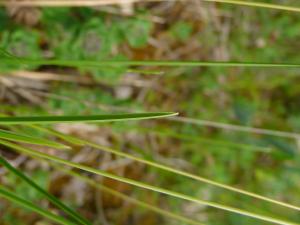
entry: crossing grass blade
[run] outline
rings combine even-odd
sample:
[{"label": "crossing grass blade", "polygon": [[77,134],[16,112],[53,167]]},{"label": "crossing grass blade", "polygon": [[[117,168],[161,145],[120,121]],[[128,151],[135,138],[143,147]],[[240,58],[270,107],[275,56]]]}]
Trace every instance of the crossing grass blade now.
[{"label": "crossing grass blade", "polygon": [[277,4],[267,3],[254,1],[228,0],[202,0],[208,2],[213,2],[230,4],[242,6],[247,6],[259,8],[269,9],[273,9],[286,11],[295,12],[300,12],[300,8],[298,7],[281,5]]},{"label": "crossing grass blade", "polygon": [[0,48],[0,56],[3,57],[12,57],[12,55],[8,52],[2,48]]},{"label": "crossing grass blade", "polygon": [[72,209],[67,206],[58,199],[43,189],[27,176],[24,174],[19,170],[15,168],[7,162],[4,158],[0,156],[0,165],[2,165],[9,171],[19,178],[24,181],[34,189],[41,194],[51,202],[51,203],[59,208],[72,218],[75,221],[80,224],[85,225],[91,225],[91,223],[85,219]]},{"label": "crossing grass blade", "polygon": [[85,182],[91,186],[102,191],[107,193],[113,196],[115,196],[125,201],[138,206],[142,207],[146,209],[154,212],[161,215],[162,216],[166,217],[182,222],[186,224],[197,225],[202,225],[204,224],[194,220],[188,218],[171,212],[152,205],[142,201],[133,198],[115,190],[108,187],[95,181],[76,172],[66,169],[51,162],[50,161],[50,165],[51,165],[56,169],[63,172],[64,173],[77,178]]},{"label": "crossing grass blade", "polygon": [[264,201],[282,206],[288,208],[300,211],[300,207],[270,198],[241,189],[217,182],[209,179],[180,170],[152,161],[129,154],[104,146],[99,145],[95,143],[73,137],[69,135],[63,134],[52,129],[45,128],[38,126],[32,125],[31,127],[58,137],[66,141],[76,145],[85,145],[104,151],[123,157],[128,158],[141,163],[163,170],[182,176],[218,187],[224,189],[258,199]]},{"label": "crossing grass blade", "polygon": [[[31,0],[15,1],[7,3],[7,0],[0,0],[0,5],[5,5],[9,4],[15,6],[28,6],[51,7],[81,7],[96,6],[116,4],[124,3],[125,0],[71,0],[73,1],[67,0],[54,1],[52,0],[37,0],[33,1]],[[285,11],[292,12],[300,12],[300,8],[299,7],[280,5],[282,4],[276,4],[253,1],[229,0],[203,0],[201,1],[229,4],[241,6],[246,6],[267,9],[272,9]],[[171,2],[180,1],[178,0],[130,0],[129,3],[136,2],[162,2],[167,1]],[[185,3],[188,4],[190,0],[185,0]]]},{"label": "crossing grass blade", "polygon": [[0,139],[10,140],[11,141],[23,143],[27,143],[29,144],[45,146],[54,148],[59,149],[70,149],[70,147],[56,142],[47,140],[42,138],[38,138],[31,136],[13,132],[0,129]]},{"label": "crossing grass blade", "polygon": [[41,208],[42,207],[37,206],[26,200],[17,196],[12,192],[8,190],[1,185],[0,186],[0,197],[1,197],[10,201],[18,205],[34,212],[52,221],[62,225],[76,225],[76,224],[69,221],[60,216],[54,214],[48,211]]},{"label": "crossing grass blade", "polygon": [[111,122],[120,121],[141,120],[150,119],[161,118],[178,115],[177,113],[167,112],[159,112],[157,113],[142,113],[120,114],[114,114],[100,115],[78,116],[42,116],[20,117],[0,117],[0,125],[4,124],[5,125],[12,125],[33,124],[48,124],[57,123],[80,122]]},{"label": "crossing grass blade", "polygon": [[4,145],[17,151],[21,153],[26,154],[30,156],[48,160],[64,165],[79,169],[88,172],[98,175],[102,176],[122,182],[138,187],[148,190],[163,194],[180,199],[190,201],[202,205],[222,210],[260,220],[276,224],[287,225],[296,225],[296,223],[291,222],[264,215],[259,214],[247,211],[232,207],[208,201],[200,200],[194,197],[172,191],[137,181],[122,177],[109,173],[83,165],[69,161],[53,156],[28,148],[23,147],[0,139],[0,144]]},{"label": "crossing grass blade", "polygon": [[151,133],[155,134],[159,136],[168,137],[174,138],[195,143],[201,143],[206,144],[223,147],[227,147],[237,149],[243,149],[253,151],[269,153],[273,150],[269,147],[257,146],[253,145],[238,143],[233,142],[229,141],[213,139],[201,137],[198,137],[194,135],[190,135],[173,132],[165,129],[154,129],[146,128],[136,127],[132,129],[143,133]]},{"label": "crossing grass blade", "polygon": [[148,3],[155,2],[174,1],[178,1],[176,0],[58,0],[60,1],[54,0],[30,0],[14,1],[0,0],[0,6],[3,5],[8,5],[20,7],[29,7],[27,6],[34,7],[89,7],[102,6],[109,5],[124,4],[128,3],[145,2],[150,2]]},{"label": "crossing grass blade", "polygon": [[78,138],[74,137],[70,135],[64,134],[53,129],[49,128],[47,128],[37,125],[35,125],[29,124],[25,126],[44,132],[50,134],[72,144],[83,146],[81,145],[85,145],[85,141],[82,140]]},{"label": "crossing grass blade", "polygon": [[193,118],[185,117],[178,116],[180,117],[173,118],[169,118],[169,120],[176,121],[182,123],[198,125],[199,126],[210,127],[227,130],[230,131],[241,132],[262,135],[274,136],[284,138],[300,139],[300,134],[298,133],[283,131],[278,130],[274,130],[259,128],[255,127],[238,125],[232,124],[213,121],[197,119]]},{"label": "crossing grass blade", "polygon": [[[20,60],[23,64],[32,65],[37,65],[35,66],[43,65],[62,66],[69,67],[84,68],[89,67],[100,68],[104,66],[108,67],[121,66],[153,66],[176,67],[202,67],[200,66],[207,67],[237,67],[260,68],[300,68],[300,64],[294,63],[296,64],[286,63],[270,63],[248,62],[227,62],[215,61],[217,62],[209,61],[162,61],[164,60],[158,61],[141,61],[115,60],[91,61],[79,60],[43,59],[29,59],[21,58]],[[0,61],[7,64],[16,63],[15,59],[8,58],[5,58]]]}]

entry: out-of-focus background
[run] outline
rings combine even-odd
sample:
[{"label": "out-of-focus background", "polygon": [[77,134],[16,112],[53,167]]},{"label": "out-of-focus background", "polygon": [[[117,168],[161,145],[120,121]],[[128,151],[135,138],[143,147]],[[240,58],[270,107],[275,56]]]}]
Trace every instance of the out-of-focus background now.
[{"label": "out-of-focus background", "polygon": [[[201,67],[112,67],[76,69],[59,66],[22,66],[18,65],[2,66],[0,80],[0,112],[18,115],[41,115],[46,114],[69,115],[80,115],[101,114],[114,112],[169,111],[179,112],[180,116],[175,119],[169,119],[139,122],[123,122],[97,125],[89,124],[58,124],[53,127],[59,131],[92,141],[112,148],[148,159],[219,182],[300,206],[300,160],[299,153],[300,143],[295,134],[300,131],[300,86],[299,69],[273,68]],[[267,62],[299,63],[300,13],[191,0],[190,1],[120,4],[80,8],[0,7],[0,47],[18,57],[87,60],[150,60]],[[0,148],[12,163],[27,173],[40,185],[78,211],[96,225],[123,225],[186,224],[162,216],[112,195],[94,188],[82,181],[53,168],[46,163]],[[259,213],[300,222],[299,212],[228,191],[107,153],[87,147],[77,148],[69,152],[56,152],[48,148],[40,150],[83,164],[182,193],[201,199],[215,202]],[[166,196],[101,177],[85,174],[99,183],[152,205],[204,223],[217,225],[268,224],[250,218]],[[0,199],[0,225],[44,225],[52,224],[41,217]],[[17,193],[42,206],[51,207],[44,198],[0,167],[0,181]],[[233,125],[252,127],[290,132],[279,136],[265,135],[250,127],[245,133],[240,126],[235,131]],[[299,1],[292,0],[264,2],[300,6]],[[43,135],[35,131],[36,136]]]}]

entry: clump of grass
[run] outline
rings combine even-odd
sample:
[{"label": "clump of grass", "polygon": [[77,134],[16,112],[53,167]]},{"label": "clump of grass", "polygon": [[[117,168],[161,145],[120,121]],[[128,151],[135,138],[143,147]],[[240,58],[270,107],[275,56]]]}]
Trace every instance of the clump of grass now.
[{"label": "clump of grass", "polygon": [[[121,4],[141,2],[175,2],[181,0],[71,0],[73,1],[65,0],[56,1],[46,0],[39,0],[31,1],[33,0],[14,1],[10,2],[9,0],[1,0],[0,4],[4,5],[25,6],[32,6],[55,7],[67,7],[65,6],[74,7],[78,7],[99,6],[108,5]],[[300,12],[300,7],[282,5],[280,4],[275,4],[255,1],[255,2],[248,1],[234,0],[202,0],[208,2],[212,2],[228,4],[243,6],[255,7],[259,8],[272,9],[287,11],[294,12]],[[189,0],[183,0],[188,4]]]},{"label": "clump of grass", "polygon": [[216,203],[209,201],[200,200],[194,197],[193,197],[172,191],[141,182],[134,180],[122,177],[96,169],[76,163],[72,162],[53,156],[33,150],[33,149],[23,147],[15,144],[0,140],[0,144],[1,144],[16,150],[19,152],[30,156],[53,161],[57,163],[75,168],[91,173],[109,178],[115,180],[139,187],[145,189],[153,191],[173,197],[193,202],[202,205],[208,206],[219,209],[239,214],[245,216],[257,219],[268,222],[271,222],[276,224],[293,225],[294,223],[286,221],[272,217],[259,214],[247,211],[232,207]]},{"label": "clump of grass", "polygon": [[[8,117],[6,116],[0,117],[0,125],[11,126],[17,125],[30,126],[59,137],[73,144],[88,145],[94,148],[102,150],[124,157],[129,158],[148,165],[154,167],[212,185],[269,202],[300,211],[299,207],[272,199],[227,185],[215,182],[211,180],[176,169],[154,162],[143,159],[135,156],[79,139],[65,135],[55,131],[38,127],[34,124],[45,124],[79,122],[106,122],[138,120],[162,118],[177,115],[176,113],[164,112],[156,113],[139,113],[117,114],[82,116],[43,116],[21,117]],[[285,224],[290,225],[294,223],[272,217],[251,212],[209,201],[200,200],[193,197],[151,185],[122,177],[76,163],[71,162],[57,157],[46,154],[13,143],[10,141],[28,143],[49,146],[59,148],[66,148],[66,146],[53,142],[4,130],[0,132],[0,144],[16,150],[21,153],[34,157],[52,161],[68,166],[113,179],[142,188],[171,196],[180,199],[242,215],[245,216],[277,224]],[[59,65],[76,67],[103,66],[127,65],[168,66],[228,66],[251,67],[300,67],[296,64],[253,63],[193,62],[148,61],[104,61],[100,62],[82,61],[44,60],[30,60],[22,59],[19,61],[26,64],[51,65]],[[45,191],[40,188],[32,181],[19,171],[11,167],[2,157],[1,163],[12,172],[21,178],[44,195],[49,200],[68,214],[74,220],[82,224],[89,224],[86,220]],[[44,215],[48,218],[58,221],[62,224],[68,224],[51,214],[45,214],[44,210],[38,210],[31,204],[15,196],[1,188],[1,193],[12,201],[24,206]],[[4,62],[10,63],[16,59],[6,58]]]},{"label": "clump of grass", "polygon": [[[160,118],[177,115],[176,113],[169,113],[163,112],[161,113],[143,113],[121,114],[100,115],[84,116],[51,116],[29,117],[12,117],[4,116],[0,117],[0,125],[4,125],[8,126],[19,125],[48,124],[62,122],[104,122],[123,121],[138,120]],[[0,164],[12,173],[24,181],[34,189],[40,193],[52,203],[66,213],[72,219],[71,222],[44,210],[39,208],[31,203],[15,195],[4,188],[0,187],[0,195],[8,199],[13,202],[44,216],[54,221],[65,225],[78,223],[84,225],[92,224],[59,200],[41,188],[33,181],[23,173],[12,166],[2,157],[0,155]],[[12,143],[9,141],[25,143],[29,143],[35,145],[42,145],[62,149],[69,148],[67,146],[54,142],[43,139],[4,130],[0,130],[0,144],[10,147],[17,147],[13,149],[27,149]],[[73,223],[72,220],[77,222]]]},{"label": "clump of grass", "polygon": [[42,209],[39,207],[28,201],[24,199],[19,197],[12,192],[0,185],[0,195],[1,197],[6,199],[29,210],[33,211],[38,214],[39,214],[45,218],[62,225],[73,225],[75,224],[67,220],[61,216],[56,215],[52,213],[47,210]]},{"label": "clump of grass", "polygon": [[[157,113],[139,113],[98,115],[84,116],[55,116],[11,117],[0,117],[0,124],[8,127],[12,127],[16,125],[28,126],[60,138],[71,144],[80,145],[87,145],[97,149],[102,150],[146,164],[150,166],[182,176],[186,177],[228,190],[295,210],[300,211],[300,207],[279,201],[237,188],[179,170],[129,154],[74,137],[63,134],[53,130],[40,127],[35,124],[46,124],[80,122],[89,122],[91,123],[121,121],[126,122],[131,120],[154,119],[167,117],[176,115],[176,113],[162,112]],[[209,201],[200,200],[194,197],[172,191],[142,182],[129,179],[76,163],[72,162],[31,149],[15,143],[29,143],[33,145],[41,145],[61,149],[68,149],[67,145],[15,132],[4,130],[0,130],[0,144],[15,150],[20,153],[43,160],[51,161],[59,164],[116,180],[142,188],[160,193],[184,200],[190,201],[200,205],[204,205],[249,217],[270,223],[291,225],[296,223],[256,213]],[[248,67],[252,68],[256,67],[261,68],[299,68],[300,64],[286,63],[235,62],[217,62],[173,61],[114,61],[60,60],[50,60],[16,59],[2,50],[4,57],[0,62],[4,64],[45,65],[50,65],[80,68],[93,67],[98,68],[102,67],[129,66],[196,67],[204,66],[209,67]],[[20,171],[13,167],[2,157],[0,157],[0,163],[11,172],[26,182],[33,188],[43,194],[43,196],[68,215],[69,220],[40,208],[0,186],[0,196],[31,210],[47,218],[60,224],[90,224],[90,222],[83,218],[76,212],[68,207],[58,199],[39,187],[36,183]],[[300,12],[300,8],[265,3],[227,0],[204,0],[210,2],[215,2],[283,10]],[[165,216],[169,216],[182,222],[193,224],[201,224],[196,221],[192,221],[188,219],[172,213],[167,212],[119,194],[111,190],[100,187],[100,188],[146,208],[157,212]],[[66,173],[84,180],[91,185],[99,187],[96,183],[89,179],[71,171],[66,171]],[[176,134],[166,134],[187,140],[189,138]],[[33,1],[20,1],[20,4],[33,4]],[[242,127],[230,127],[237,131],[243,131]],[[271,134],[284,134],[278,131],[275,131]],[[214,123],[215,127],[219,128],[222,126]],[[41,1],[34,2],[41,4]],[[48,3],[44,0],[43,4]]]}]

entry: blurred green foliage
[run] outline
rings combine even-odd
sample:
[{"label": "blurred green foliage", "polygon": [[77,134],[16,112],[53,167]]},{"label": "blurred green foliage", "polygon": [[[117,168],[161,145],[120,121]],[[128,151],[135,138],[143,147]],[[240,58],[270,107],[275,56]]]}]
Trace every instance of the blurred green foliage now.
[{"label": "blurred green foliage", "polygon": [[[101,108],[88,106],[83,102],[91,102],[95,105],[107,105],[129,109],[157,109],[169,111],[178,111],[184,116],[250,126],[258,126],[271,129],[300,132],[300,104],[299,70],[273,69],[209,68],[191,69],[182,68],[179,75],[175,75],[177,70],[167,70],[164,76],[159,77],[155,90],[150,88],[141,102],[136,96],[128,99],[117,99],[113,93],[102,87],[82,87],[77,84],[53,84],[51,91],[56,94],[73,98],[74,102],[51,98],[45,104],[48,111],[66,114],[91,114],[104,112]],[[300,206],[299,179],[299,144],[293,140],[204,128],[189,124],[171,123],[155,124],[157,129],[169,129],[175,132],[196,137],[208,137],[214,139],[267,147],[272,149],[271,153],[258,153],[254,151],[194,143],[169,137],[151,136],[164,152],[165,159],[174,158],[192,166],[187,169],[203,176],[295,204]],[[17,56],[34,58],[45,57],[61,59],[89,59],[94,60],[117,59],[136,59],[119,50],[125,47],[132,52],[143,52],[147,56],[150,47],[149,40],[157,36],[155,32],[159,25],[145,18],[150,12],[143,11],[132,17],[122,17],[110,15],[90,9],[43,9],[39,28],[28,28],[9,22],[4,9],[0,9],[0,47],[6,49]],[[228,60],[239,61],[299,63],[299,14],[268,10],[219,5],[220,9],[231,15],[223,18],[231,27],[226,46],[229,56]],[[156,184],[189,194],[202,199],[207,198],[214,201],[269,214],[273,214],[297,221],[300,219],[296,212],[292,212],[270,204],[264,204],[199,183],[195,183],[185,178],[149,168],[147,172],[155,174]],[[204,21],[203,30],[195,31],[198,22],[177,21],[161,30],[183,45],[189,45],[191,36],[200,43],[199,60],[217,60],[212,53],[220,48],[220,36],[223,30],[213,29],[213,20]],[[210,224],[225,224],[240,225],[255,224],[254,220],[206,208],[195,209],[194,214]],[[115,88],[128,68],[124,66],[98,69],[82,69],[78,74],[91,76],[102,84]],[[154,158],[151,141],[145,141],[141,147],[122,139],[123,134],[120,130],[127,132],[137,124],[112,124],[119,141],[116,146],[128,146],[149,158]],[[190,206],[175,199],[166,199],[171,209],[180,212]],[[33,110],[40,114],[41,107],[25,107],[21,106],[14,111],[20,114],[31,114]],[[29,193],[28,197],[36,201],[39,197],[20,185],[16,190],[18,194]],[[46,176],[37,175],[37,181],[46,184]],[[9,178],[12,184],[19,182]],[[176,51],[176,46],[170,49]],[[12,218],[7,213],[6,218]]]},{"label": "blurred green foliage", "polygon": [[[44,196],[34,189],[27,184],[27,183],[20,179],[15,176],[15,174],[9,173],[5,176],[5,182],[6,184],[16,195],[26,197],[26,199],[33,202],[37,204],[41,204],[41,202],[44,198]],[[26,215],[32,213],[26,209],[21,208],[21,211],[18,212],[18,216],[16,216],[16,210],[14,206],[6,207],[6,208],[2,218],[1,219],[1,223],[5,225],[7,224],[11,224],[20,225],[24,224],[24,219]],[[47,189],[49,180],[49,173],[48,171],[38,170],[39,171],[34,171],[31,175],[31,179],[33,179],[38,185],[44,189]],[[1,208],[1,203],[0,206]]]}]

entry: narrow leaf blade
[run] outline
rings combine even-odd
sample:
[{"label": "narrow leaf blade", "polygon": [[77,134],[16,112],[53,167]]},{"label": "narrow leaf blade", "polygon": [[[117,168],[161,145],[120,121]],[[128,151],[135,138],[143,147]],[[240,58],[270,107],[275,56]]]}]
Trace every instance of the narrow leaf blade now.
[{"label": "narrow leaf blade", "polygon": [[0,117],[0,124],[16,125],[27,124],[48,124],[57,123],[80,122],[110,122],[121,121],[140,120],[160,118],[168,117],[177,115],[177,113],[167,112],[158,112],[156,113],[142,113],[120,114],[113,114],[101,115],[79,116],[43,116],[21,117]]},{"label": "narrow leaf blade", "polygon": [[4,158],[0,156],[0,165],[2,164],[3,166],[15,175],[24,181],[34,189],[40,193],[49,200],[49,201],[62,210],[73,219],[83,225],[92,225],[87,220],[82,217],[77,213],[73,210],[67,206],[58,199],[43,189],[27,176],[24,174],[19,170],[10,165]]},{"label": "narrow leaf blade", "polygon": [[60,216],[58,216],[37,206],[26,200],[17,196],[13,193],[2,186],[0,184],[0,197],[4,198],[27,209],[32,211],[43,216],[44,217],[49,219],[52,220],[52,221],[62,225],[75,225],[75,224],[68,221],[62,217]]},{"label": "narrow leaf blade", "polygon": [[141,182],[126,178],[115,175],[111,173],[108,173],[98,169],[94,169],[94,168],[69,161],[50,155],[27,148],[10,143],[5,141],[0,140],[0,143],[6,146],[28,155],[39,158],[50,160],[58,163],[64,165],[79,169],[88,172],[98,175],[102,176],[122,182],[138,187],[160,193],[177,198],[184,200],[190,201],[198,204],[203,205],[230,212],[256,219],[277,224],[288,225],[296,225],[295,223],[275,218],[272,216],[268,216],[251,212],[236,208],[209,201],[201,200],[194,197],[172,191]]},{"label": "narrow leaf blade", "polygon": [[21,134],[13,132],[0,129],[0,139],[10,140],[11,141],[25,143],[31,144],[44,146],[51,147],[59,149],[70,149],[70,147],[56,142],[47,140],[42,138],[37,138],[32,136],[26,135]]}]

